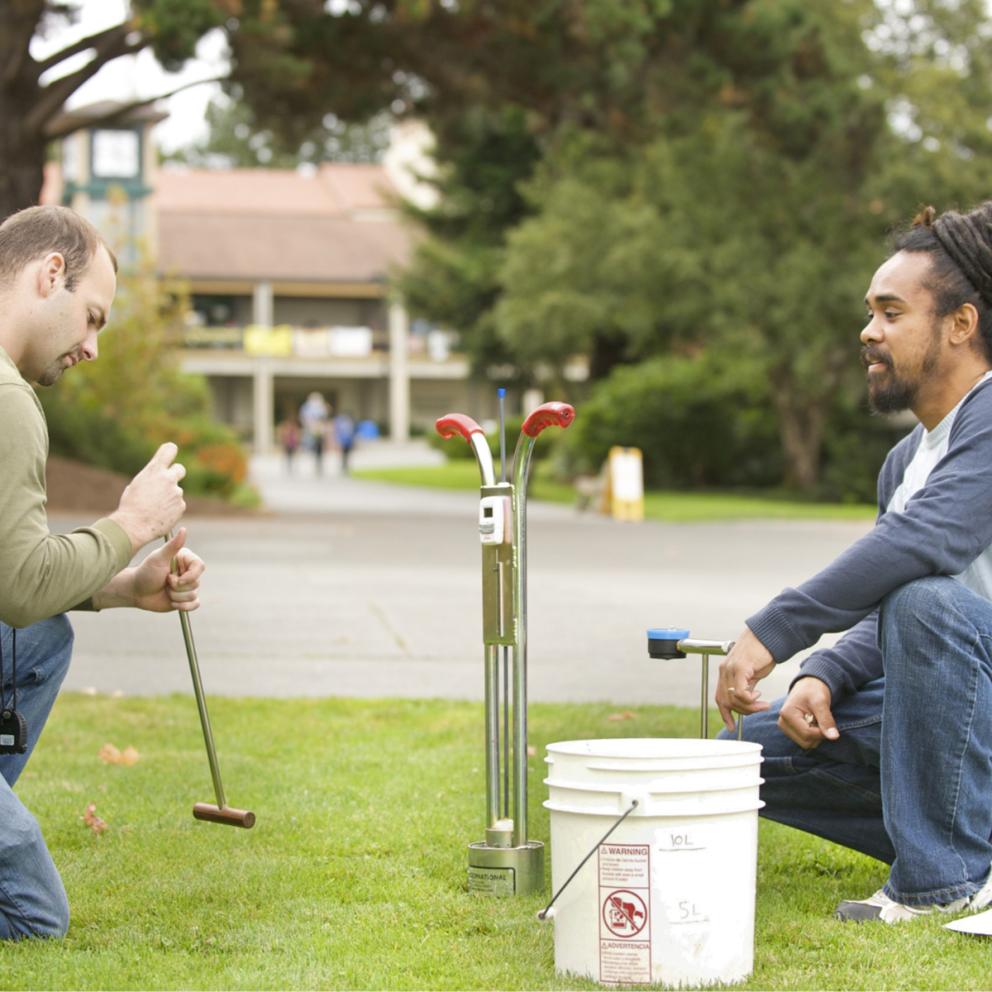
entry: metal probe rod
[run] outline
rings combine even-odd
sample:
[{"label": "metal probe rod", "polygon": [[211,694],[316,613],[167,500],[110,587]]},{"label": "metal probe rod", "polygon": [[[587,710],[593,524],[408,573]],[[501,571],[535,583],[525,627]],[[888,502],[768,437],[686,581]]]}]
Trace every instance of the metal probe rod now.
[{"label": "metal probe rod", "polygon": [[203,689],[189,617],[185,611],[180,611],[180,618],[196,700],[218,807],[222,810],[227,806],[220,774],[219,766]]},{"label": "metal probe rod", "polygon": [[[504,645],[502,649],[502,698],[501,702],[503,719],[503,758],[502,775],[503,781],[502,816],[507,819],[510,815],[510,778],[511,748],[509,706],[510,692],[509,659],[509,647]],[[500,480],[503,484],[507,481],[506,466],[505,405],[506,389],[500,386],[498,395],[500,462]]]},{"label": "metal probe rod", "polygon": [[[708,738],[708,661],[710,655],[727,655],[734,646],[734,641],[720,641],[685,638],[678,641],[678,649],[687,654],[699,654],[702,660],[701,719],[701,738]],[[737,714],[737,739],[742,740],[744,718],[742,714]]]}]

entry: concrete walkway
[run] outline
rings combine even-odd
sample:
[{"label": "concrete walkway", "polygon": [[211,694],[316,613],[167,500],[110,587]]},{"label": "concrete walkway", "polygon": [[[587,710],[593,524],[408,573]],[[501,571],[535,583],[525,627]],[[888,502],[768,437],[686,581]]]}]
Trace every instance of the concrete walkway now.
[{"label": "concrete walkway", "polygon": [[[202,607],[192,618],[207,693],[280,697],[317,695],[482,698],[480,567],[475,494],[416,490],[343,478],[334,469],[332,452],[321,478],[302,459],[290,477],[277,457],[256,458],[251,470],[270,512],[257,518],[189,519],[191,542],[208,563]],[[746,616],[782,588],[812,574],[869,527],[869,523],[755,522],[695,525],[621,524],[562,506],[532,503],[529,507],[529,683],[531,700],[699,704],[699,661],[655,662],[646,657],[645,630],[650,626],[683,625],[702,638],[736,637]],[[188,692],[190,683],[178,618],[110,610],[102,615],[75,614],[76,655],[66,686],[138,694]],[[429,462],[437,453],[417,444],[396,448],[384,444],[356,452],[354,466]],[[791,661],[766,682],[766,696],[784,689],[797,669]],[[53,520],[53,530],[89,521]]]}]

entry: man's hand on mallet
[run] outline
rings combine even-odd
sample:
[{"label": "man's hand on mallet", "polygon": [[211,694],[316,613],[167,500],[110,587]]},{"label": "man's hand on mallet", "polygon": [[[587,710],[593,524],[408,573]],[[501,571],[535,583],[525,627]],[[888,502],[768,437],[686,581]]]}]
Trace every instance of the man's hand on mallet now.
[{"label": "man's hand on mallet", "polygon": [[782,706],[777,723],[784,734],[801,747],[808,750],[816,747],[825,740],[836,740],[840,737],[831,710],[832,695],[828,686],[817,677],[807,676],[796,682]]},{"label": "man's hand on mallet", "polygon": [[728,655],[721,661],[715,696],[715,700],[726,727],[732,732],[736,726],[734,713],[749,714],[769,709],[769,704],[760,699],[760,693],[755,690],[756,683],[773,671],[775,663],[770,653],[749,628],[745,628]]}]

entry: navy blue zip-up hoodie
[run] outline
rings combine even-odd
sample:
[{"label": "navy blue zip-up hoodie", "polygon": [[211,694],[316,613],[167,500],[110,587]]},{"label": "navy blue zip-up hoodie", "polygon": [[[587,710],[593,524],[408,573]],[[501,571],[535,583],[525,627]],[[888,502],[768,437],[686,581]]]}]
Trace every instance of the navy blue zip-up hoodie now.
[{"label": "navy blue zip-up hoodie", "polygon": [[824,632],[849,631],[832,647],[816,651],[806,659],[797,678],[815,676],[828,685],[835,700],[883,674],[882,658],[877,643],[878,605],[888,593],[920,577],[959,574],[992,543],[992,380],[984,380],[963,399],[952,424],[946,455],[935,465],[924,486],[909,500],[903,513],[885,512],[924,433],[920,424],[888,453],[877,480],[879,512],[874,528],[820,572],[797,588],[788,588],[746,621],[747,625],[779,663],[815,643]]}]

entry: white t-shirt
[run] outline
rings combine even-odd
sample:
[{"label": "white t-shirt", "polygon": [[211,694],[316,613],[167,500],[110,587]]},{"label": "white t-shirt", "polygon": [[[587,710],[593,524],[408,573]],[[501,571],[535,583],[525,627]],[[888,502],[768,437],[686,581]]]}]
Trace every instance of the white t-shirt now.
[{"label": "white t-shirt", "polygon": [[[902,513],[913,495],[923,488],[932,470],[947,452],[949,437],[954,420],[964,398],[929,432],[924,431],[919,447],[905,470],[902,481],[886,508],[887,512]],[[992,546],[990,546],[963,571],[954,577],[963,583],[968,588],[987,599],[992,600]],[[992,376],[992,370],[983,376],[979,382],[983,382]]]}]

